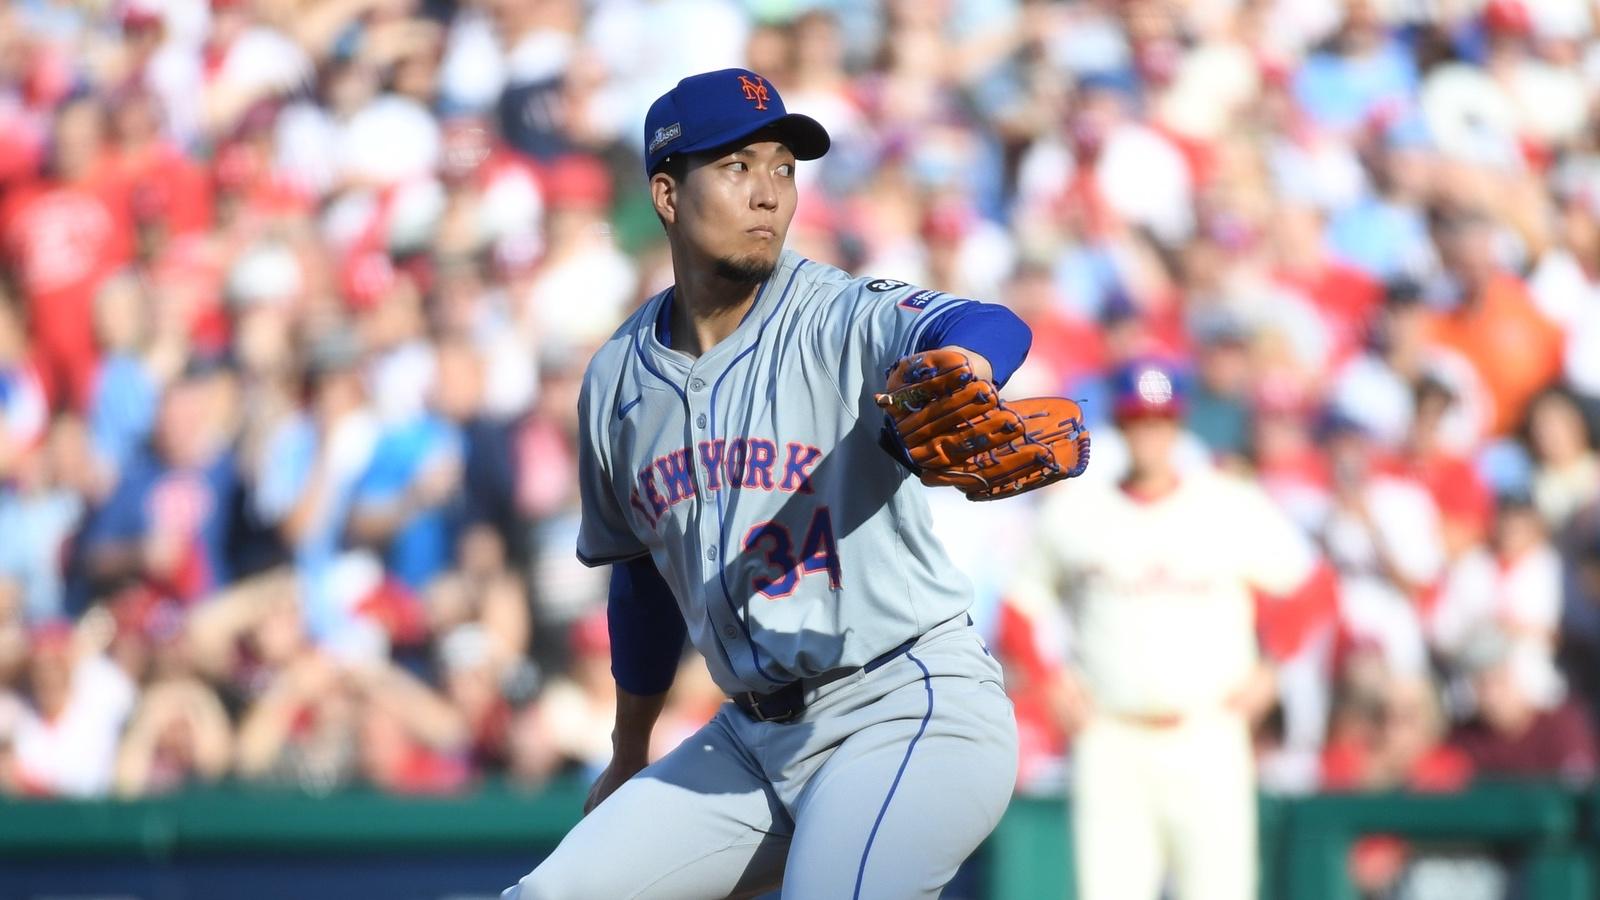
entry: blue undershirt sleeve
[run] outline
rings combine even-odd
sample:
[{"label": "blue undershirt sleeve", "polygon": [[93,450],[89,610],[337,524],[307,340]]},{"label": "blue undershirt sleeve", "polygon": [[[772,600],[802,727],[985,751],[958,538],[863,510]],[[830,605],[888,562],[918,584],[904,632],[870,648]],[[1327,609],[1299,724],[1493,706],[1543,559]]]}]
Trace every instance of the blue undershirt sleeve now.
[{"label": "blue undershirt sleeve", "polygon": [[923,352],[946,346],[960,346],[983,356],[991,364],[996,384],[1002,387],[1021,365],[1030,349],[1032,337],[1031,330],[1018,316],[1006,307],[991,303],[968,302],[947,309],[925,328],[915,347],[915,352]]},{"label": "blue undershirt sleeve", "polygon": [[687,628],[670,588],[648,555],[612,565],[608,602],[608,630],[611,642],[612,674],[619,688],[631,694],[647,696],[663,693],[672,685],[682,654]]}]

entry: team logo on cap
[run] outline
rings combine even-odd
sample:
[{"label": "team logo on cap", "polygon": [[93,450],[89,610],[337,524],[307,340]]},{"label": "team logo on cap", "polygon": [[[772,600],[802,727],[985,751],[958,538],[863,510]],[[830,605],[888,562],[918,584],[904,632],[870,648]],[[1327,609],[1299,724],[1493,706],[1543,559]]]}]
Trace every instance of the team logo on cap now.
[{"label": "team logo on cap", "polygon": [[674,123],[667,126],[659,127],[655,132],[650,141],[647,152],[653,153],[663,146],[675,140],[681,136],[681,123]]},{"label": "team logo on cap", "polygon": [[1174,392],[1173,384],[1170,379],[1165,373],[1155,369],[1148,369],[1141,373],[1137,381],[1136,389],[1141,399],[1148,404],[1160,406],[1171,402]]},{"label": "team logo on cap", "polygon": [[742,74],[738,77],[745,99],[754,102],[756,110],[767,110],[766,104],[769,98],[769,91],[763,79],[758,74],[753,80],[748,76]]}]

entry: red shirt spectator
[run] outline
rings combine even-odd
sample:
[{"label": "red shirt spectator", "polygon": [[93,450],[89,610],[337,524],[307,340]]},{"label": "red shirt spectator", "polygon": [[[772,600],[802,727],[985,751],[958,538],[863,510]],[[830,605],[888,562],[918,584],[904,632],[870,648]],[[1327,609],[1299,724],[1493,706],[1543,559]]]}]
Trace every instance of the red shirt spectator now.
[{"label": "red shirt spectator", "polygon": [[40,356],[48,389],[54,402],[86,407],[92,390],[96,359],[92,312],[95,294],[103,280],[129,262],[133,248],[133,232],[126,184],[113,160],[104,152],[102,112],[93,101],[76,101],[58,113],[50,174],[10,194],[0,212],[0,245],[14,270],[30,314],[31,332]]},{"label": "red shirt spectator", "polygon": [[129,185],[132,218],[141,226],[158,228],[165,238],[205,232],[212,224],[211,185],[209,173],[161,135],[158,106],[154,98],[143,91],[131,91],[119,100],[115,114],[115,124],[120,146],[117,162],[124,180]]}]

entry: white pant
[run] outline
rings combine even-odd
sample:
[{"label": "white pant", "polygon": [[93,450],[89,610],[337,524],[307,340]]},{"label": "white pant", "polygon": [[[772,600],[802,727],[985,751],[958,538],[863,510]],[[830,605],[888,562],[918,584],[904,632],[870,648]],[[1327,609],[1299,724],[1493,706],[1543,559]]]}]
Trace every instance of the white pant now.
[{"label": "white pant", "polygon": [[1074,748],[1073,828],[1079,900],[1157,900],[1165,875],[1171,875],[1178,900],[1255,900],[1257,878],[1257,820],[1252,757],[1248,729],[1241,717],[1216,713],[1168,727],[1144,726],[1103,714],[1093,719],[1078,737]]}]

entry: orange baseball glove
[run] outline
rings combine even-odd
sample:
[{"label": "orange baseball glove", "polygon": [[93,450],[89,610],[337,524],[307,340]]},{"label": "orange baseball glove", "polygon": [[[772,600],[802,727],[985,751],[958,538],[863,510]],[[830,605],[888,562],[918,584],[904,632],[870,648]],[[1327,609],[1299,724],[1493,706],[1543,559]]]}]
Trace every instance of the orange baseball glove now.
[{"label": "orange baseball glove", "polygon": [[876,403],[887,412],[894,431],[911,465],[925,484],[956,486],[971,500],[992,500],[1024,493],[1083,472],[1089,460],[1089,436],[1078,403],[1057,397],[1001,402],[995,385],[976,376],[967,357],[958,351],[936,350],[904,357],[890,369],[885,393],[875,395]]}]

